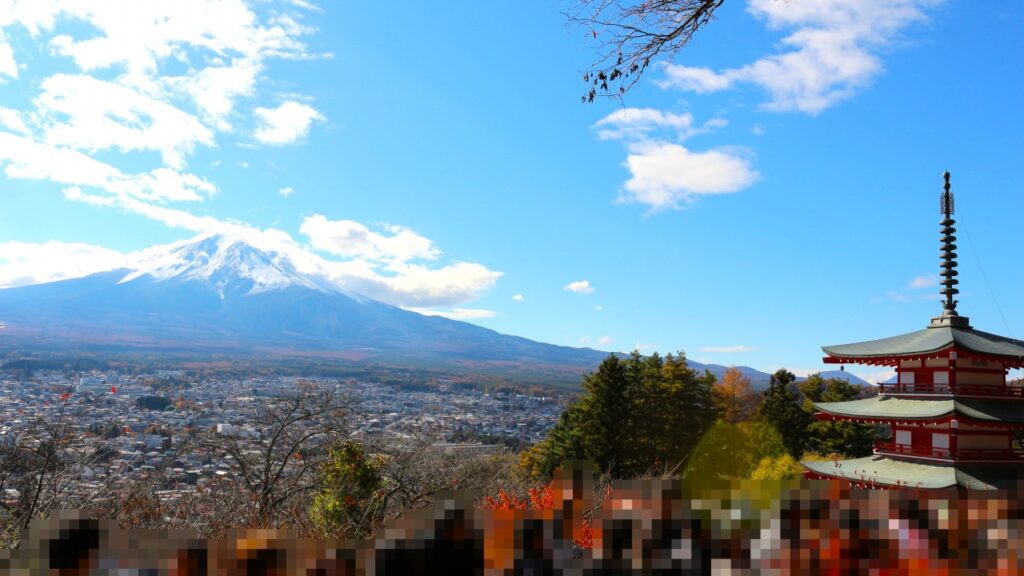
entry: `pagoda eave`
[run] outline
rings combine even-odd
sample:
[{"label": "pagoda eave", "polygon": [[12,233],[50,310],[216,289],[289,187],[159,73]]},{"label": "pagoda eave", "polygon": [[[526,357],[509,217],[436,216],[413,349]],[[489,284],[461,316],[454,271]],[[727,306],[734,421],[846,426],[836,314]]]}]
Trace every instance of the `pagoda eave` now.
[{"label": "pagoda eave", "polygon": [[930,359],[947,357],[954,351],[959,358],[999,363],[1007,369],[1024,368],[1024,357],[1010,357],[978,353],[953,346],[942,349],[923,353],[919,352],[904,354],[897,354],[881,356],[863,356],[841,355],[829,353],[821,359],[824,364],[857,364],[873,366],[881,366],[898,367],[901,362],[917,360],[925,361]]},{"label": "pagoda eave", "polygon": [[848,422],[867,424],[897,424],[901,425],[918,424],[948,424],[955,421],[959,425],[968,425],[972,427],[976,427],[1003,430],[1010,430],[1024,428],[1024,423],[995,422],[974,419],[955,414],[950,414],[937,417],[912,418],[900,417],[866,416],[854,416],[828,413],[819,411],[814,413],[813,417],[817,420],[825,421]]}]

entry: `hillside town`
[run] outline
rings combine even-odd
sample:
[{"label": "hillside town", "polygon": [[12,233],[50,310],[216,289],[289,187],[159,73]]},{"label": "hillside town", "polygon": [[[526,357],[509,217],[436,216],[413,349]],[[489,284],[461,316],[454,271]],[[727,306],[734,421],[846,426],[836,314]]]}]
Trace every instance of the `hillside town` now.
[{"label": "hillside town", "polygon": [[[87,492],[110,482],[127,483],[161,475],[169,489],[160,496],[171,497],[233,472],[232,457],[227,451],[184,449],[192,439],[202,435],[244,444],[257,441],[266,431],[258,428],[256,415],[270,403],[305,393],[330,393],[344,409],[344,434],[354,440],[380,444],[424,442],[446,452],[469,455],[495,454],[539,440],[556,420],[570,398],[559,396],[534,396],[503,390],[492,394],[471,386],[455,386],[444,380],[414,387],[315,378],[269,377],[238,380],[194,380],[185,371],[167,370],[127,376],[116,371],[94,371],[79,375],[57,370],[40,370],[27,377],[22,370],[0,371],[0,445],[12,446],[27,435],[35,437],[50,435],[51,430],[40,430],[41,421],[52,427],[63,422],[67,439],[82,453],[101,446],[106,455],[84,468],[72,491]],[[2,496],[5,501],[17,499],[16,489],[8,488]]]}]

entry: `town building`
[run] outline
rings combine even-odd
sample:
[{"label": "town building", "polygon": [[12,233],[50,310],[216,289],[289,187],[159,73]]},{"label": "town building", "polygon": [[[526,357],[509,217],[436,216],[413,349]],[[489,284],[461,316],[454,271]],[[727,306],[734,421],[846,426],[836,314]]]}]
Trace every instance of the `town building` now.
[{"label": "town building", "polygon": [[922,330],[872,341],[824,347],[826,364],[861,364],[892,367],[897,373],[896,383],[880,385],[878,396],[851,401],[815,403],[817,419],[879,424],[889,428],[891,438],[875,442],[872,457],[818,462],[804,461],[805,478],[839,478],[867,487],[890,488],[896,487],[993,489],[1013,487],[1024,475],[1024,451],[1015,442],[1015,438],[1024,428],[1024,387],[1007,384],[1008,371],[1024,366],[1024,342],[974,329],[968,318],[957,313],[957,260],[953,196],[947,171],[941,202],[942,221],[941,278],[943,311]]}]

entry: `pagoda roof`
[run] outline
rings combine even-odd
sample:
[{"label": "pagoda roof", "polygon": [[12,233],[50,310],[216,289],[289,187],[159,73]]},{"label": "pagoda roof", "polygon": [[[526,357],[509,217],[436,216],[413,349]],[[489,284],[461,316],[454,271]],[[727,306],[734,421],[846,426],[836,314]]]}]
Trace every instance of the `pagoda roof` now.
[{"label": "pagoda roof", "polygon": [[1003,399],[911,399],[878,396],[870,398],[840,402],[818,402],[813,405],[820,411],[834,415],[855,418],[893,420],[931,420],[955,414],[970,419],[981,421],[1017,423],[1024,423],[1024,402],[1010,401]]},{"label": "pagoda roof", "polygon": [[906,357],[928,355],[952,348],[974,352],[983,355],[1017,359],[1020,362],[1024,362],[1024,341],[988,333],[965,326],[940,325],[897,336],[863,342],[821,347],[825,353],[835,358],[858,360],[881,358]]},{"label": "pagoda roof", "polygon": [[879,456],[871,456],[862,458],[838,461],[802,461],[802,465],[813,472],[822,475],[845,479],[855,482],[869,481],[890,486],[903,485],[931,489],[949,488],[957,485],[956,469],[951,466],[932,465],[907,462]]},{"label": "pagoda roof", "polygon": [[868,481],[889,486],[904,486],[912,488],[937,489],[959,487],[985,490],[1014,488],[1021,479],[1021,472],[1019,467],[994,465],[942,465],[907,462],[877,455],[868,457],[839,461],[837,467],[837,462],[827,461],[802,461],[802,466],[819,475],[846,479],[855,482],[863,482]]}]

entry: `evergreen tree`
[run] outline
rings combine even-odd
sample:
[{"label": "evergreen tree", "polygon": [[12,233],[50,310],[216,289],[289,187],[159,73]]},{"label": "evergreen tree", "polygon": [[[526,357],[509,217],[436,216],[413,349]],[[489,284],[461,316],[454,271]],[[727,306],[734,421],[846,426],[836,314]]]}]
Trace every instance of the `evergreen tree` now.
[{"label": "evergreen tree", "polygon": [[[871,454],[876,433],[872,425],[850,422],[821,420],[812,422],[807,429],[807,441],[804,449],[824,455],[835,453],[852,457],[866,456]],[[814,410],[812,402],[838,402],[856,400],[862,395],[863,391],[860,386],[851,384],[845,380],[834,378],[827,381],[816,374],[808,377],[806,381],[800,385],[801,392],[805,395],[804,410],[811,414]]]},{"label": "evergreen tree", "polygon": [[623,463],[630,440],[627,427],[630,413],[628,402],[629,396],[626,366],[616,355],[609,355],[598,368],[597,372],[586,376],[583,382],[583,387],[586,393],[579,401],[578,429],[585,456],[596,464],[600,470],[614,470]]},{"label": "evergreen tree", "polygon": [[616,477],[635,477],[657,470],[671,469],[687,458],[718,415],[711,396],[715,378],[707,371],[700,377],[686,365],[685,354],[662,356],[654,354],[646,358],[635,352],[625,361],[611,355],[601,364],[597,372],[586,376],[583,382],[584,394],[568,408],[544,439],[520,455],[520,467],[531,477],[550,477],[556,467],[568,460],[589,459],[603,470],[611,470]]},{"label": "evergreen tree", "polygon": [[801,407],[799,392],[795,384],[796,376],[785,369],[780,369],[771,376],[770,382],[758,411],[759,419],[774,426],[781,436],[790,456],[798,458],[802,455],[806,441],[808,427],[813,421],[812,415]]}]

